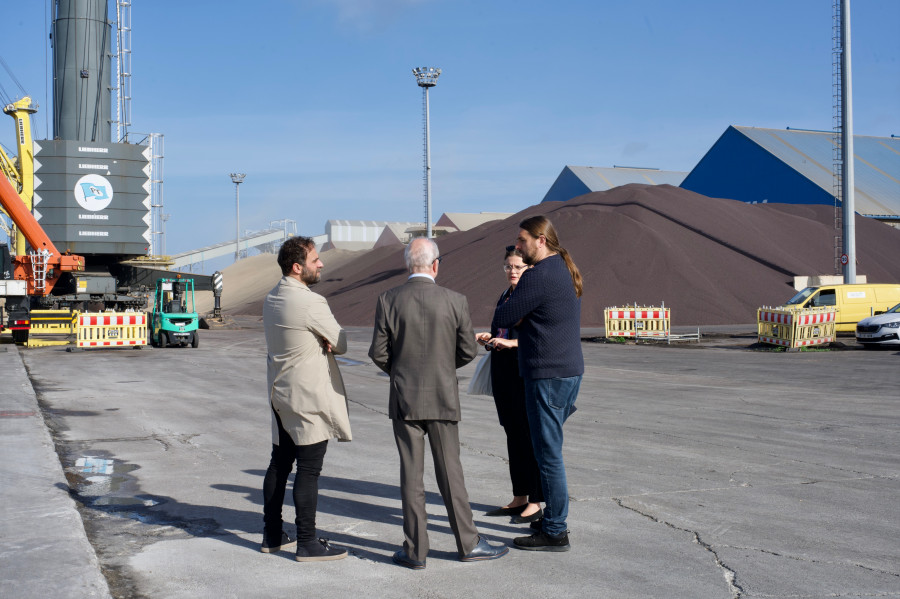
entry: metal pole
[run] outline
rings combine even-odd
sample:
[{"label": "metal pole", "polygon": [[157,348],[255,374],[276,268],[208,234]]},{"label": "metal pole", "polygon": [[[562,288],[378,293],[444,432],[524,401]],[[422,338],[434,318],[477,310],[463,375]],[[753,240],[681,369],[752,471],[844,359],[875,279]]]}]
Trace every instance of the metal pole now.
[{"label": "metal pole", "polygon": [[412,69],[417,81],[417,85],[423,88],[424,92],[425,130],[425,169],[426,221],[426,237],[433,238],[431,212],[431,181],[430,172],[431,168],[430,163],[430,113],[428,89],[436,85],[437,80],[441,73],[441,69],[433,67],[420,67]]},{"label": "metal pole", "polygon": [[169,220],[171,214],[160,214],[161,226],[161,255],[167,256],[165,231],[166,227],[165,223]]},{"label": "metal pole", "polygon": [[239,207],[239,186],[243,181],[246,175],[242,173],[231,173],[230,177],[235,185],[236,193],[236,240],[235,263],[240,259],[240,230]]},{"label": "metal pole", "polygon": [[[123,95],[122,84],[122,74],[123,70],[122,59],[123,34],[122,23],[122,2],[116,2],[116,12],[117,16],[116,21],[117,25],[116,46],[116,93],[117,97],[116,120],[116,143],[123,142],[123,132],[122,99]],[[155,255],[155,252],[150,253]]]},{"label": "metal pole", "polygon": [[426,162],[425,166],[426,174],[426,237],[432,238],[431,198],[430,153],[430,119],[428,87],[424,87],[425,101],[425,132]]},{"label": "metal pole", "polygon": [[844,253],[847,259],[843,267],[844,283],[856,283],[855,206],[854,154],[852,113],[850,7],[850,0],[842,0],[841,11],[842,64],[841,72],[842,80],[842,153],[843,173],[842,192]]}]

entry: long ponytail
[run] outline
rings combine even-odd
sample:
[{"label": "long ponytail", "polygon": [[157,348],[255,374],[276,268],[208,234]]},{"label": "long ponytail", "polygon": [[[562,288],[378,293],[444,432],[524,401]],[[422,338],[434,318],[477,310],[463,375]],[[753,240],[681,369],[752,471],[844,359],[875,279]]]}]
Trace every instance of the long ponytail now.
[{"label": "long ponytail", "polygon": [[532,237],[537,238],[542,235],[546,238],[547,247],[551,252],[558,253],[564,260],[572,279],[576,297],[581,297],[583,290],[583,280],[582,275],[567,251],[560,245],[556,231],[549,219],[541,215],[535,215],[524,220],[519,224],[520,228],[528,232]]},{"label": "long ponytail", "polygon": [[558,252],[564,260],[572,278],[575,291],[576,297],[581,297],[583,290],[583,279],[579,269],[577,267],[565,248],[559,247]]}]

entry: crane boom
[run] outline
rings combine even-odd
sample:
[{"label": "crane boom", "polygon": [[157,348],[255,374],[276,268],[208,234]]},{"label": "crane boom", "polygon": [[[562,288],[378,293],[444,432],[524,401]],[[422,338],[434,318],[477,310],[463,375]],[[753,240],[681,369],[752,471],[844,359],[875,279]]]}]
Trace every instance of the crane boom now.
[{"label": "crane boom", "polygon": [[[15,165],[4,153],[0,158],[0,167],[18,189],[18,194],[29,211],[33,208],[34,181],[34,151],[30,115],[38,111],[33,105],[30,97],[26,96],[21,99],[4,107],[3,112],[15,119],[15,135],[17,150],[17,160]],[[21,234],[17,234],[15,242],[15,254],[25,255],[25,239]]]}]

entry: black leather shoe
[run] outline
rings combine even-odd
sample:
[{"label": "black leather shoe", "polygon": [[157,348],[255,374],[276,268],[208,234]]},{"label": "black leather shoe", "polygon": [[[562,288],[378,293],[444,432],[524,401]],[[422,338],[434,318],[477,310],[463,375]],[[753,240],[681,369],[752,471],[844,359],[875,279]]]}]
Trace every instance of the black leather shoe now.
[{"label": "black leather shoe", "polygon": [[541,532],[542,528],[543,518],[530,522],[529,527],[530,529],[536,532]]},{"label": "black leather shoe", "polygon": [[510,549],[504,545],[491,545],[483,537],[479,537],[479,541],[475,548],[466,555],[460,556],[459,560],[463,562],[467,562],[491,560],[499,558],[507,554]]},{"label": "black leather shoe", "polygon": [[560,536],[552,536],[548,535],[543,532],[539,532],[527,537],[519,537],[514,539],[514,544],[517,548],[526,550],[539,551],[564,552],[571,549],[568,537],[568,530]]},{"label": "black leather shoe", "polygon": [[487,512],[483,515],[489,517],[508,516],[516,516],[520,514],[525,508],[527,504],[523,504],[523,505],[515,507],[501,507]]},{"label": "black leather shoe", "polygon": [[539,520],[543,518],[543,512],[540,507],[537,511],[530,515],[526,516],[522,516],[520,515],[512,517],[511,522],[514,524],[521,524],[533,522]]},{"label": "black leather shoe", "polygon": [[414,560],[408,556],[405,550],[401,549],[393,554],[392,559],[395,564],[408,568],[416,570],[424,569],[426,566],[425,560],[421,561]]}]

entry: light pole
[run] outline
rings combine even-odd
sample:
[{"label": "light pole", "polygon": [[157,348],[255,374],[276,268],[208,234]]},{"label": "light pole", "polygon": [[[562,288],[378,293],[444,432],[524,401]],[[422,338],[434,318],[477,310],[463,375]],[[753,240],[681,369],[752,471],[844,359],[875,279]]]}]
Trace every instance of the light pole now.
[{"label": "light pole", "polygon": [[424,121],[425,185],[425,203],[426,237],[432,238],[431,209],[431,192],[430,185],[431,181],[430,174],[430,135],[429,102],[428,90],[436,85],[437,80],[441,73],[441,69],[433,67],[417,67],[412,70],[416,78],[418,87],[423,88]]},{"label": "light pole", "polygon": [[850,13],[850,0],[840,0],[841,61],[840,66],[841,80],[840,84],[841,146],[841,179],[843,231],[843,253],[841,257],[843,282],[847,284],[856,283],[855,195],[855,177],[852,94]]},{"label": "light pole", "polygon": [[232,181],[235,185],[236,193],[236,240],[235,263],[240,259],[240,230],[239,207],[239,186],[243,181],[246,175],[243,173],[231,173],[230,176]]}]

